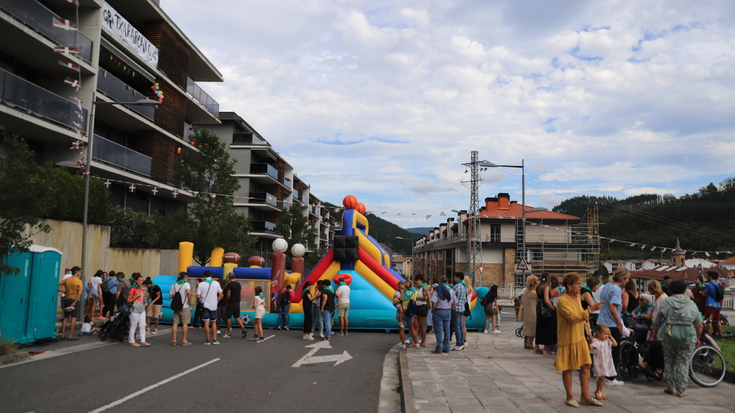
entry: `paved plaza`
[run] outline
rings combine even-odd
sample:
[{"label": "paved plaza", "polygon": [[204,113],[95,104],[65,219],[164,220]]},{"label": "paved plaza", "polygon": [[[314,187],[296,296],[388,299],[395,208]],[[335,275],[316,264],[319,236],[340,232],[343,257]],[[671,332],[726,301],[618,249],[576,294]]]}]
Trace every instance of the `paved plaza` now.
[{"label": "paved plaza", "polygon": [[[523,338],[515,336],[514,331],[522,323],[502,321],[502,334],[485,334],[469,331],[465,351],[452,351],[447,354],[431,354],[436,342],[434,334],[429,332],[429,345],[420,349],[411,348],[401,351],[401,361],[405,411],[425,413],[442,412],[499,412],[580,412],[593,411],[609,413],[614,412],[663,412],[672,413],[717,412],[735,412],[735,385],[724,382],[713,388],[700,387],[690,380],[687,397],[681,398],[663,393],[665,386],[663,382],[649,382],[644,377],[627,382],[622,386],[606,386],[604,392],[608,399],[603,401],[604,407],[581,406],[577,408],[567,406],[560,372],[556,372],[553,366],[554,356],[538,355],[523,349]],[[579,383],[575,372],[574,379],[574,396],[579,399]],[[590,394],[594,394],[596,378],[590,380]]]}]

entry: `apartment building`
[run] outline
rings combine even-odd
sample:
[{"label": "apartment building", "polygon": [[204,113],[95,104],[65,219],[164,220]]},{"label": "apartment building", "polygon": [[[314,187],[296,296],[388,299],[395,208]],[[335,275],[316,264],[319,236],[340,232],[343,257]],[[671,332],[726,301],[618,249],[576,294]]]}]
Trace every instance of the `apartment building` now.
[{"label": "apartment building", "polygon": [[309,231],[313,232],[312,242],[306,245],[308,251],[325,250],[333,238],[334,234],[327,209],[322,207],[321,200],[312,194],[310,186],[299,178],[292,167],[245,119],[233,112],[219,112],[220,124],[210,125],[196,125],[214,132],[227,147],[232,158],[237,161],[234,168],[241,187],[235,194],[234,204],[238,212],[252,218],[252,235],[257,238],[255,247],[260,256],[270,260],[272,240],[282,236],[275,229],[281,217],[282,208],[295,204],[301,208],[302,214],[308,218]]},{"label": "apartment building", "polygon": [[508,193],[501,193],[494,197],[485,198],[485,205],[479,210],[480,232],[470,237],[470,217],[465,210],[458,211],[457,219],[451,217],[417,242],[413,250],[413,271],[433,277],[452,274],[457,270],[469,275],[472,271],[472,263],[468,253],[470,238],[481,243],[482,249],[476,263],[476,283],[506,285],[523,285],[525,275],[547,272],[558,277],[573,271],[585,276],[592,271],[599,249],[599,243],[595,243],[588,225],[581,222],[581,218],[546,210],[538,210],[526,204],[525,255],[530,271],[518,271],[517,266],[523,254],[522,204],[512,201]]},{"label": "apartment building", "polygon": [[[204,92],[197,82],[223,82],[222,75],[160,7],[158,0],[81,0],[75,3],[64,0],[0,0],[0,98],[0,125],[28,140],[34,148],[39,163],[52,162],[57,165],[78,169],[79,151],[69,149],[79,140],[92,146],[91,177],[105,179],[111,190],[111,203],[150,213],[168,214],[185,210],[191,194],[182,190],[174,175],[174,165],[179,162],[181,151],[196,150],[188,140],[192,124],[218,125],[219,108],[217,102]],[[158,93],[163,94],[162,105],[155,107],[115,103],[137,101],[143,98],[159,99]]]}]

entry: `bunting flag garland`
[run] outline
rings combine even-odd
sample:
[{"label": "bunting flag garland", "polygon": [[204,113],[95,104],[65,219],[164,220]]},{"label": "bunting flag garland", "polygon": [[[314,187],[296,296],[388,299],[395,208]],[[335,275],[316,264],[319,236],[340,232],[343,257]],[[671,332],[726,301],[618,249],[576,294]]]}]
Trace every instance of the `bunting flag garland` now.
[{"label": "bunting flag garland", "polygon": [[172,196],[175,200],[178,197],[179,193],[179,191],[175,189],[172,192]]},{"label": "bunting flag garland", "polygon": [[62,60],[58,60],[58,64],[62,66],[73,70],[78,72],[81,70],[80,69],[79,65],[73,64],[73,63]]},{"label": "bunting flag garland", "polygon": [[646,245],[644,243],[641,247],[641,250],[645,249]]},{"label": "bunting flag garland", "polygon": [[442,216],[446,216],[446,213],[443,211],[438,215]]},{"label": "bunting flag garland", "polygon": [[159,190],[154,186],[151,191],[151,192],[154,196],[158,194]]},{"label": "bunting flag garland", "polygon": [[432,215],[426,215],[426,219],[428,220]]},{"label": "bunting flag garland", "polygon": [[134,193],[136,189],[136,187],[134,183],[131,183],[129,187],[130,188],[128,188],[131,193]]},{"label": "bunting flag garland", "polygon": [[75,150],[79,150],[83,148],[83,146],[84,142],[80,140],[77,140],[73,142],[71,148],[69,149]]},{"label": "bunting flag garland", "polygon": [[110,179],[106,179],[104,183],[104,185],[108,188],[110,188],[111,184],[111,180]]},{"label": "bunting flag garland", "polygon": [[654,246],[653,247],[652,246],[650,250],[653,251],[657,248]]},{"label": "bunting flag garland", "polygon": [[66,77],[64,83],[69,85],[74,88],[78,91],[80,89],[81,85],[80,81],[76,79],[74,79],[70,77]]},{"label": "bunting flag garland", "polygon": [[69,97],[76,102],[79,109],[82,110],[82,103],[83,103],[82,99],[77,97],[71,96]]},{"label": "bunting flag garland", "polygon": [[70,21],[62,18],[53,17],[53,27],[58,28],[69,31],[78,31],[77,25]]},{"label": "bunting flag garland", "polygon": [[79,49],[74,47],[70,47],[58,46],[54,48],[54,52],[57,53],[71,55],[75,55],[79,54]]},{"label": "bunting flag garland", "polygon": [[80,130],[82,129],[82,127],[81,123],[74,121],[72,121],[72,123],[74,126],[76,128]]},{"label": "bunting flag garland", "polygon": [[192,192],[193,196],[197,197],[199,195],[199,191],[194,191]]},{"label": "bunting flag garland", "polygon": [[77,0],[66,0],[67,2],[73,4],[71,5],[79,6],[79,4]]}]

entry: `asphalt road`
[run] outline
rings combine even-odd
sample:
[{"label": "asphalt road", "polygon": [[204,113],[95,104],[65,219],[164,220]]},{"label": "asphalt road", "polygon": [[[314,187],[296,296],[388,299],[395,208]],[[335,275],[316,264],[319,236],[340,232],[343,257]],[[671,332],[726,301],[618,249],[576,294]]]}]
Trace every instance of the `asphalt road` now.
[{"label": "asphalt road", "polygon": [[[203,330],[192,330],[189,337],[192,347],[170,346],[171,333],[160,333],[148,339],[152,345],[147,348],[132,348],[127,343],[106,345],[65,355],[7,367],[0,370],[0,412],[141,412],[151,409],[157,412],[195,411],[302,412],[332,411],[347,412],[377,412],[385,354],[399,341],[397,333],[355,331],[344,337],[333,337],[329,347],[308,347],[315,344],[324,346],[324,342],[301,340],[301,331],[284,331],[266,330],[266,341],[259,344],[243,338],[221,339],[220,346],[202,346]],[[100,345],[96,337],[84,337],[72,345],[83,347]],[[72,350],[74,346],[61,342],[49,354]],[[336,366],[336,358],[349,358]],[[240,330],[234,328],[233,335],[239,336]],[[304,357],[311,352],[311,358]]]}]

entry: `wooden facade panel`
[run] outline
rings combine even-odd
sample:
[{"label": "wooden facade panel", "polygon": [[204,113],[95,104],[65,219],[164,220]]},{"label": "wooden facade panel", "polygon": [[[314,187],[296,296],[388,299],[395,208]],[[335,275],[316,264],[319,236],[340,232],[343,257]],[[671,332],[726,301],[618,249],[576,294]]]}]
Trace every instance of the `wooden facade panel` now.
[{"label": "wooden facade panel", "polygon": [[156,131],[149,131],[141,130],[136,133],[135,144],[136,150],[148,156],[152,157],[152,163],[151,178],[175,187],[179,187],[180,183],[175,177],[174,165],[180,161],[180,155],[177,154],[178,144],[174,141],[162,134]]}]

